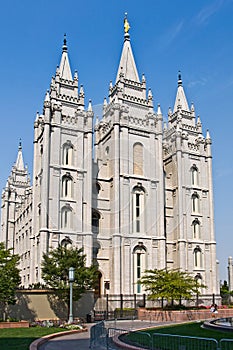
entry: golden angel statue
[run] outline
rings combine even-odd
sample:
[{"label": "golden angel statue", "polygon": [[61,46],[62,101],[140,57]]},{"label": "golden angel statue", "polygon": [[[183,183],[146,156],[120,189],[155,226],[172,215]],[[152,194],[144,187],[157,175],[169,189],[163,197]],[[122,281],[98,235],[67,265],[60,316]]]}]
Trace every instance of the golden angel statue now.
[{"label": "golden angel statue", "polygon": [[129,33],[128,32],[130,28],[130,27],[129,23],[127,19],[127,15],[126,13],[124,20],[124,29],[125,33]]}]

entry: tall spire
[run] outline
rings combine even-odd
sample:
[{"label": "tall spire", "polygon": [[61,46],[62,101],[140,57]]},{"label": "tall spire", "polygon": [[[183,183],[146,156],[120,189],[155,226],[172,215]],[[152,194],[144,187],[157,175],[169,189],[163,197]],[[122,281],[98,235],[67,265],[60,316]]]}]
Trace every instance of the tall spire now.
[{"label": "tall spire", "polygon": [[120,61],[116,79],[116,83],[119,80],[121,75],[124,74],[124,78],[131,80],[131,81],[140,82],[139,76],[138,73],[133,54],[130,42],[130,37],[129,32],[130,26],[127,17],[127,13],[125,14],[124,23],[124,43],[123,47]]},{"label": "tall spire", "polygon": [[70,66],[68,55],[68,51],[67,44],[66,34],[64,34],[64,37],[62,51],[62,55],[59,67],[59,70],[61,78],[72,81],[72,75],[71,71]]},{"label": "tall spire", "polygon": [[22,152],[22,147],[21,138],[19,142],[18,151],[17,158],[15,166],[17,170],[21,170],[23,171],[25,170],[24,165],[23,157]]},{"label": "tall spire", "polygon": [[182,84],[181,72],[179,70],[178,75],[178,86],[177,91],[176,98],[174,106],[173,112],[176,112],[178,108],[180,108],[186,111],[190,111],[189,108],[187,100],[185,94]]}]

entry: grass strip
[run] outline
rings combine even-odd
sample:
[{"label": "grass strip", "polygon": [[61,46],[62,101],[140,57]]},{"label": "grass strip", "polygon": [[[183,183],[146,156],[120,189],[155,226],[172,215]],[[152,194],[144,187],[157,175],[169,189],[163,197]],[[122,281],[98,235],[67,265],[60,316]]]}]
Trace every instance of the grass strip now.
[{"label": "grass strip", "polygon": [[35,340],[46,335],[66,331],[66,329],[58,328],[50,327],[52,328],[40,327],[32,327],[30,328],[16,328],[0,329],[0,349],[3,350],[28,350],[31,343]]}]

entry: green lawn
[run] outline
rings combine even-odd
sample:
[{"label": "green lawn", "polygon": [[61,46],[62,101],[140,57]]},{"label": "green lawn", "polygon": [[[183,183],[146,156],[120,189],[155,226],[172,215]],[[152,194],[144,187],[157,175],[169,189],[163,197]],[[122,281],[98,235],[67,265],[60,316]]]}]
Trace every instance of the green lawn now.
[{"label": "green lawn", "polygon": [[30,328],[0,329],[0,349],[3,350],[27,350],[29,349],[29,345],[36,339],[46,335],[58,332],[61,332],[65,330],[63,329],[50,327],[52,328],[40,327],[32,327]]},{"label": "green lawn", "polygon": [[[184,324],[161,327],[150,329],[146,329],[142,331],[138,332],[132,332],[127,335],[122,336],[122,340],[130,344],[137,344],[149,349],[150,341],[153,333],[186,336],[191,337],[210,338],[215,339],[219,341],[224,338],[225,339],[233,339],[233,333],[213,330],[201,328],[202,323],[196,322],[194,323],[188,323]],[[157,348],[169,350],[170,349],[177,349],[182,348],[182,346],[186,349],[193,349],[194,343],[197,349],[206,349],[203,341],[197,339],[192,340],[186,339],[181,339],[177,337],[167,337],[159,336],[154,338],[154,347]],[[151,338],[144,333],[150,334]]]}]

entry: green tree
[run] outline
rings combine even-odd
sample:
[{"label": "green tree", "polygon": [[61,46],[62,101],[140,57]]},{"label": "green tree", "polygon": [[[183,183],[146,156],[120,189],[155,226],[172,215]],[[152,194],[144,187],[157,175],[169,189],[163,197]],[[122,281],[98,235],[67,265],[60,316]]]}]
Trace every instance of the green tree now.
[{"label": "green tree", "polygon": [[227,282],[225,279],[224,282],[220,287],[220,294],[222,298],[222,303],[224,304],[228,304],[230,303],[230,299],[232,299],[229,297],[233,296],[233,291],[229,291],[229,287]]},{"label": "green tree", "polygon": [[52,250],[47,254],[43,254],[42,269],[42,277],[47,287],[53,289],[55,294],[68,303],[69,299],[69,268],[72,267],[74,268],[75,278],[73,285],[73,299],[78,300],[85,291],[93,287],[96,281],[98,275],[97,272],[97,266],[93,265],[89,267],[86,266],[86,257],[82,249],[59,246],[58,248]]},{"label": "green tree", "polygon": [[10,304],[14,304],[16,300],[16,291],[19,286],[21,282],[20,271],[17,266],[19,262],[19,256],[12,253],[12,249],[5,249],[4,243],[0,242],[0,302],[3,306],[4,310],[3,319],[7,318],[6,317],[8,306]]},{"label": "green tree", "polygon": [[141,278],[139,282],[145,287],[145,290],[149,292],[148,299],[151,300],[156,300],[159,298],[166,299],[169,303],[173,303],[174,300],[181,300],[182,298],[187,299],[191,299],[199,293],[199,287],[205,287],[204,285],[197,282],[197,280],[189,274],[185,272],[177,270],[163,270],[155,269],[153,270],[146,270],[145,275]]}]

